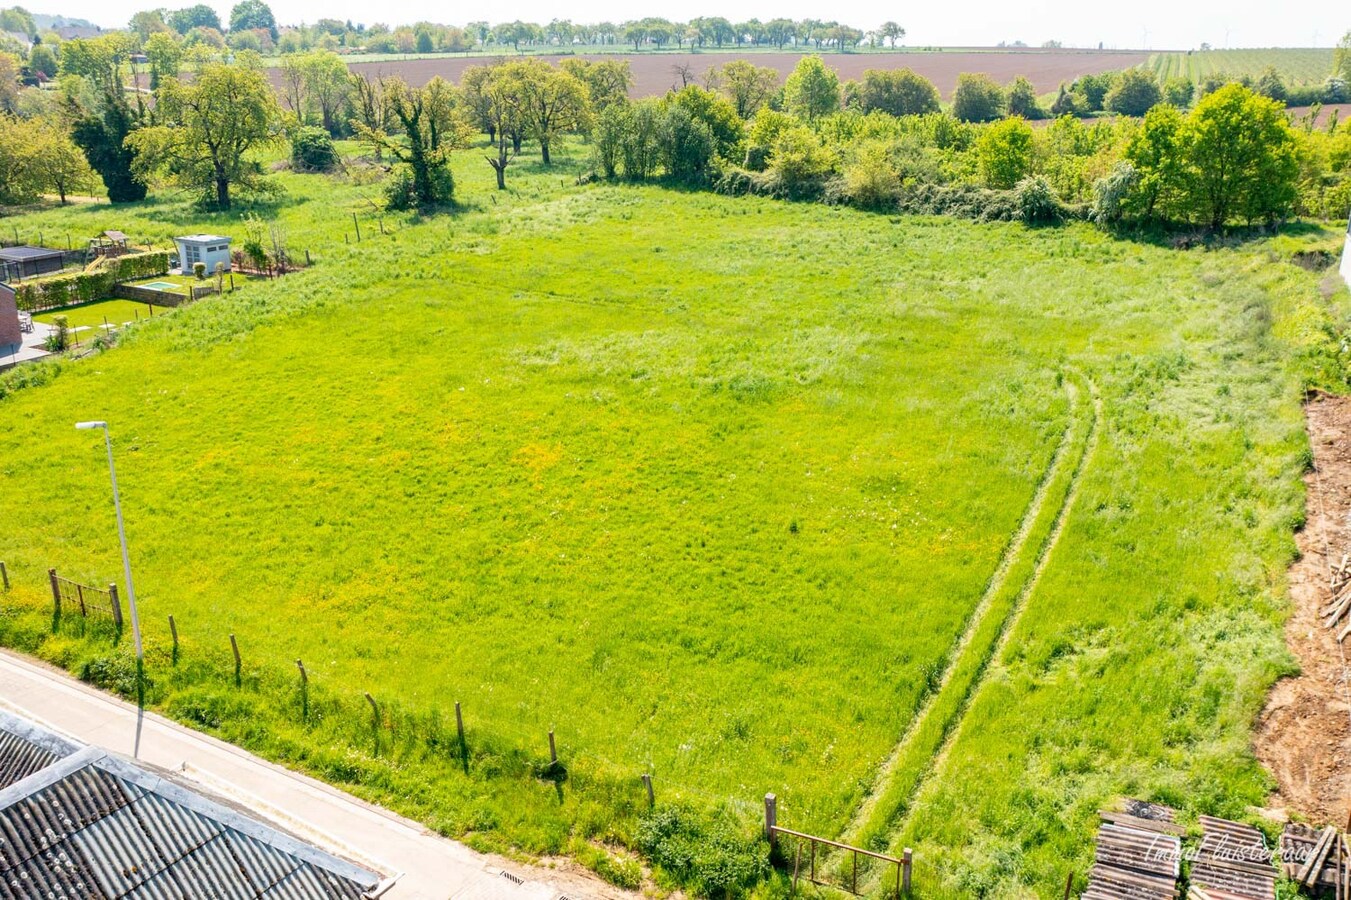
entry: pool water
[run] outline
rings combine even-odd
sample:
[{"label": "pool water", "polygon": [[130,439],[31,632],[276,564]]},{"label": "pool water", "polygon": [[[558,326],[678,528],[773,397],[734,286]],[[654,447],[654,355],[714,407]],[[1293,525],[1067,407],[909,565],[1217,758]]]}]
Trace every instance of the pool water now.
[{"label": "pool water", "polygon": [[141,287],[152,290],[176,292],[181,290],[180,285],[171,282],[158,281],[141,285]]}]

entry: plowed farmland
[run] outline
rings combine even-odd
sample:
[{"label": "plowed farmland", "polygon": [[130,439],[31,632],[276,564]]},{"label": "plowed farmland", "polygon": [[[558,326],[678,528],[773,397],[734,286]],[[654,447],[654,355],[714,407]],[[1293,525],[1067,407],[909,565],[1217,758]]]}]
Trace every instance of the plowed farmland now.
[{"label": "plowed farmland", "polygon": [[[1062,81],[1071,81],[1080,75],[1128,68],[1147,62],[1150,54],[1136,51],[1042,50],[1006,51],[955,50],[890,53],[827,54],[822,58],[845,79],[858,79],[865,70],[909,67],[933,81],[946,99],[954,89],[959,72],[984,72],[1003,84],[1020,75],[1026,75],[1042,93],[1055,90]],[[633,97],[660,95],[680,85],[682,68],[700,77],[708,68],[736,59],[748,59],[759,65],[775,68],[784,78],[803,56],[798,53],[756,53],[744,54],[707,52],[678,54],[634,54],[628,56],[634,76]],[[350,63],[352,70],[373,76],[377,74],[397,75],[418,86],[437,76],[456,82],[466,67],[491,62],[487,57],[431,57],[390,61]],[[581,58],[614,59],[614,54]],[[280,75],[273,69],[273,80],[280,85]],[[563,57],[549,56],[543,58],[555,63]]]}]

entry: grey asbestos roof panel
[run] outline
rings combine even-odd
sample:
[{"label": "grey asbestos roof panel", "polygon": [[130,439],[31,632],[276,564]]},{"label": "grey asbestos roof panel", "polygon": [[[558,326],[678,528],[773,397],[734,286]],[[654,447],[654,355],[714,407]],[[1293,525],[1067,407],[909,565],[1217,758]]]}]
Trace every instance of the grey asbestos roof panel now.
[{"label": "grey asbestos roof panel", "polygon": [[328,854],[228,806],[209,800],[187,787],[134,762],[74,744],[0,712],[0,772],[17,775],[7,784],[0,778],[0,899],[89,900],[316,900],[357,900],[379,883],[376,875]]}]

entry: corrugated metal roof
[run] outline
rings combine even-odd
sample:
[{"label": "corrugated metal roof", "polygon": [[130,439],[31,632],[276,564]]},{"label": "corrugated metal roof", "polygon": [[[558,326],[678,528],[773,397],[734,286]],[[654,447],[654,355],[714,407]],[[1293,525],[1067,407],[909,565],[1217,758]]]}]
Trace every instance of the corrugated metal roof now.
[{"label": "corrugated metal roof", "polygon": [[0,712],[0,772],[29,772],[0,787],[0,900],[38,898],[49,900],[255,900],[265,897],[274,900],[357,900],[379,884],[376,876],[197,793],[142,766],[92,748],[80,748]]},{"label": "corrugated metal roof", "polygon": [[[73,743],[24,721],[0,713],[0,789],[5,788],[51,765],[59,759],[72,755],[81,748]],[[9,289],[7,285],[0,281],[0,288]]]}]

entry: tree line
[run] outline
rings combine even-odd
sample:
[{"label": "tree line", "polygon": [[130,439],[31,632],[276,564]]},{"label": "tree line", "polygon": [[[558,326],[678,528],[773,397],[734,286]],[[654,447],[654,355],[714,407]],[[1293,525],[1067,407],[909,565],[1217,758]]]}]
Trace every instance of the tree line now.
[{"label": "tree line", "polygon": [[[696,17],[684,22],[651,16],[622,22],[575,23],[567,19],[554,19],[544,24],[517,20],[497,23],[476,21],[460,26],[421,21],[410,25],[365,24],[325,17],[313,23],[279,27],[271,8],[262,0],[240,0],[224,23],[212,7],[202,4],[172,10],[157,8],[134,13],[126,29],[144,43],[156,34],[173,35],[188,45],[204,44],[214,48],[285,54],[321,49],[348,52],[387,53],[462,53],[474,50],[510,50],[622,47],[641,50],[767,47],[846,51],[865,45],[875,48],[896,47],[906,30],[892,20],[868,31],[835,20],[778,18],[735,21],[720,16]],[[60,40],[54,33],[40,34],[25,9],[0,10],[0,31],[24,34],[42,44]],[[25,48],[6,45],[0,34],[0,50],[19,53]]]},{"label": "tree line", "polygon": [[[536,152],[546,166],[569,135],[585,141],[594,178],[636,181],[663,179],[715,189],[895,209],[1038,221],[1077,216],[1113,225],[1134,221],[1221,226],[1237,222],[1275,221],[1292,215],[1344,217],[1351,202],[1351,139],[1335,118],[1317,128],[1311,115],[1294,123],[1270,94],[1237,81],[1188,93],[1171,92],[1143,69],[1077,79],[1045,110],[1025,77],[1003,86],[982,75],[963,74],[947,106],[933,83],[909,69],[867,71],[858,81],[844,81],[818,56],[805,56],[782,85],[775,70],[738,59],[698,75],[682,69],[680,86],[664,97],[630,100],[631,74],[627,60],[500,58],[466,69],[458,86],[437,78],[423,86],[350,72],[335,53],[314,50],[283,61],[280,91],[269,85],[258,54],[199,55],[193,79],[181,79],[173,58],[161,58],[153,94],[126,89],[129,45],[123,33],[63,44],[56,91],[24,91],[12,114],[0,118],[0,171],[8,172],[5,202],[68,189],[98,174],[114,202],[140,199],[156,181],[196,192],[207,203],[228,208],[236,194],[275,191],[258,162],[260,149],[289,142],[295,169],[321,172],[337,163],[332,137],[355,136],[390,173],[384,189],[389,206],[432,209],[454,201],[451,154],[477,144],[503,190],[519,155]],[[1081,106],[1120,114],[1083,120]]]}]

